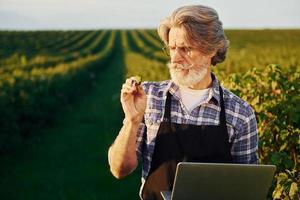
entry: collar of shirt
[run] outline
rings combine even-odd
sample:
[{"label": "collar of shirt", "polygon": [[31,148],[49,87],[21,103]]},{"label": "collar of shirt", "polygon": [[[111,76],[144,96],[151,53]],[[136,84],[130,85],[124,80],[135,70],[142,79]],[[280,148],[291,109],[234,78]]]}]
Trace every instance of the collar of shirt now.
[{"label": "collar of shirt", "polygon": [[[217,105],[219,103],[220,99],[219,82],[215,75],[212,73],[211,72],[212,80],[212,89],[210,91],[208,98],[206,102],[209,103],[209,102],[213,103]],[[172,80],[169,82],[168,89],[165,91],[168,92],[168,91],[178,100],[180,100],[180,97],[179,86],[177,86]]]}]

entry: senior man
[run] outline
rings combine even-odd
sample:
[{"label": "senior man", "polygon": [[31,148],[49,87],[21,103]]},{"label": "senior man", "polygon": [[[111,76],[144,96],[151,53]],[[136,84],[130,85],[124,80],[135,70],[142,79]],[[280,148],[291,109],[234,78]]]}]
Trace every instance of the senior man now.
[{"label": "senior man", "polygon": [[117,178],[125,177],[135,169],[139,159],[142,163],[142,183],[140,191],[140,197],[145,200],[156,199],[161,199],[160,191],[172,189],[177,163],[182,161],[191,162],[238,163],[257,163],[257,150],[258,144],[257,125],[253,109],[244,101],[225,88],[221,86],[217,78],[211,71],[211,67],[224,61],[229,44],[216,11],[209,7],[197,5],[179,7],[168,17],[162,21],[158,29],[158,34],[165,44],[165,49],[170,55],[169,71],[172,79],[160,82],[144,82],[139,86],[134,78],[128,78],[121,89],[121,102],[125,117],[122,128],[109,150],[108,155],[111,172]]}]

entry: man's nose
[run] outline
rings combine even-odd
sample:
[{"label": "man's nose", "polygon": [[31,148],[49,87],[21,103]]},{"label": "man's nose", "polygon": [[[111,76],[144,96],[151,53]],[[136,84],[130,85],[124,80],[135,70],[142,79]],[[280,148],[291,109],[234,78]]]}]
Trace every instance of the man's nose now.
[{"label": "man's nose", "polygon": [[176,49],[171,55],[171,62],[174,63],[181,63],[185,60],[184,59],[180,52]]}]

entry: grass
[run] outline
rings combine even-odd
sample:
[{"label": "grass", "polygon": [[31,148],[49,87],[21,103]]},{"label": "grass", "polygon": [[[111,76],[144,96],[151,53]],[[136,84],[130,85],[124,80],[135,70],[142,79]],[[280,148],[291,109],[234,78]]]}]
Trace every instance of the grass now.
[{"label": "grass", "polygon": [[82,96],[78,102],[70,107],[67,111],[59,116],[53,126],[41,131],[38,134],[42,136],[30,145],[27,145],[25,150],[15,155],[6,156],[0,158],[0,199],[41,199],[45,200],[62,199],[138,199],[138,192],[140,184],[140,170],[136,170],[133,174],[123,180],[117,180],[110,174],[107,159],[107,151],[121,127],[122,116],[122,112],[119,100],[119,93],[124,77],[124,68],[123,53],[121,50],[119,35],[115,45],[119,45],[118,50],[114,52],[115,57],[104,67],[102,73],[98,74],[96,83],[89,95]]}]

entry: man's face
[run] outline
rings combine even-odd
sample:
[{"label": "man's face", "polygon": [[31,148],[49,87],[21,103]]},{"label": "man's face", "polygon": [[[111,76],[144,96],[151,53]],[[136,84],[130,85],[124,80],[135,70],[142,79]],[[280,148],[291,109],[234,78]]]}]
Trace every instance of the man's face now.
[{"label": "man's face", "polygon": [[170,63],[169,65],[171,77],[172,79],[177,85],[188,86],[194,85],[198,83],[205,77],[211,73],[209,69],[211,64],[211,55],[206,55],[201,52],[197,47],[191,45],[191,42],[186,40],[186,30],[182,27],[172,27],[169,33],[169,37]]}]

